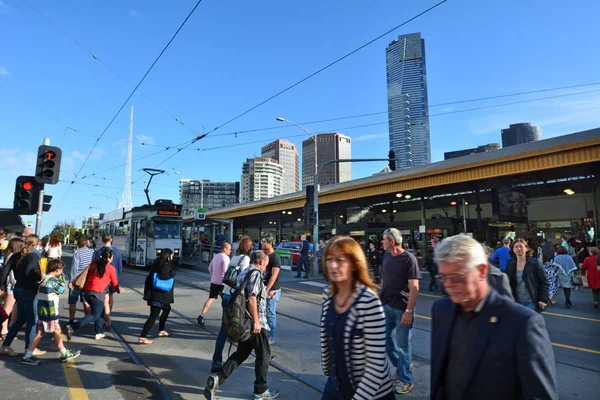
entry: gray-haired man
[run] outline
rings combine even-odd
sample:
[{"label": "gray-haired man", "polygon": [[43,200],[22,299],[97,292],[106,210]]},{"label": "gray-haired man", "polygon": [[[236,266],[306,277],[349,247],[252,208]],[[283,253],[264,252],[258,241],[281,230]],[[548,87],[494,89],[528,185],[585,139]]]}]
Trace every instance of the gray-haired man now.
[{"label": "gray-haired man", "polygon": [[[411,364],[412,356],[411,339],[415,308],[419,290],[419,282],[421,275],[416,257],[402,248],[402,235],[398,229],[391,228],[384,231],[382,243],[385,251],[382,264],[380,297],[383,305],[386,319],[386,352],[393,365],[397,366],[397,377],[399,384],[396,388],[396,392],[400,394],[406,394],[414,388],[414,381]],[[391,336],[395,328],[396,332],[396,340]]]}]

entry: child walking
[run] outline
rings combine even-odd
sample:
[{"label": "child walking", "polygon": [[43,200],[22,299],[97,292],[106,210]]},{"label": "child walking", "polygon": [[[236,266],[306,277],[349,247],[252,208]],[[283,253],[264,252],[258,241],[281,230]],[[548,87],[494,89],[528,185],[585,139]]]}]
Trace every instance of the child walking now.
[{"label": "child walking", "polygon": [[64,346],[61,335],[61,329],[59,323],[59,295],[65,291],[65,284],[62,274],[65,264],[59,259],[53,259],[48,262],[45,276],[43,276],[39,286],[37,311],[38,315],[37,333],[30,345],[25,355],[21,360],[21,364],[28,365],[40,365],[40,360],[33,355],[33,352],[45,333],[52,333],[54,337],[54,341],[60,352],[60,361],[65,362],[74,359],[80,355],[80,351],[73,352]]}]

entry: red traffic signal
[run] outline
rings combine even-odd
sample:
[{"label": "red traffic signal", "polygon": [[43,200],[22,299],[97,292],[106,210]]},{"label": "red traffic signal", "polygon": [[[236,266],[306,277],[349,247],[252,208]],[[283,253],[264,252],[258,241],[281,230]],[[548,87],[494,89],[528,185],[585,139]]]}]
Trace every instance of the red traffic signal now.
[{"label": "red traffic signal", "polygon": [[38,208],[40,191],[43,187],[43,185],[37,182],[35,177],[31,176],[19,176],[16,181],[14,201],[13,204],[13,208],[15,212],[21,215],[28,215],[35,214]]},{"label": "red traffic signal", "polygon": [[61,149],[54,146],[43,145],[38,148],[38,154],[37,158],[35,180],[40,183],[55,184],[59,181],[60,164],[62,153]]}]

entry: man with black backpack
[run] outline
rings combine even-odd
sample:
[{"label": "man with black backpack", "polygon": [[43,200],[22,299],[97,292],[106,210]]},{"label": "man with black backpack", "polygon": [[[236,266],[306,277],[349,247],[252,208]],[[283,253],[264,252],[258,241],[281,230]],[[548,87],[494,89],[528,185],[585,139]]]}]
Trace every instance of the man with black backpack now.
[{"label": "man with black backpack", "polygon": [[[255,367],[256,381],[255,379],[253,400],[267,400],[279,398],[279,391],[275,389],[269,391],[267,383],[267,376],[270,357],[270,347],[268,339],[269,326],[266,317],[266,288],[261,276],[265,271],[269,261],[268,255],[261,251],[257,251],[252,254],[250,267],[240,273],[237,278],[237,290],[233,293],[229,303],[224,310],[224,322],[227,328],[229,340],[238,341],[237,350],[230,356],[223,366],[213,375],[209,377],[204,392],[205,399],[214,400],[216,389],[231,375],[233,371],[247,359],[254,350],[256,356]],[[246,309],[240,312],[239,305],[245,303]]]}]

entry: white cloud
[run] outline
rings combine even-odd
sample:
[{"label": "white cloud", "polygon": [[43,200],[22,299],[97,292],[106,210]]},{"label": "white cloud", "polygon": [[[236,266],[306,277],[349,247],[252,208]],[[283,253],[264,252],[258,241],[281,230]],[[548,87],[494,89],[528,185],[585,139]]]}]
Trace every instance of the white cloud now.
[{"label": "white cloud", "polygon": [[8,75],[10,74],[8,70],[2,66],[0,66],[0,75]]},{"label": "white cloud", "polygon": [[140,11],[136,10],[137,9],[130,8],[129,12],[129,16],[133,18],[140,19],[144,18],[143,17]]},{"label": "white cloud", "polygon": [[2,165],[3,171],[13,173],[20,175],[32,175],[35,170],[36,155],[32,152],[27,152],[17,148],[0,148],[0,165]]},{"label": "white cloud", "polygon": [[79,151],[76,150],[71,153],[71,157],[75,160],[81,161],[85,160],[86,156],[79,152]]},{"label": "white cloud", "polygon": [[100,148],[95,148],[92,152],[90,156],[90,159],[98,160],[99,159],[103,156],[105,152],[104,149]]},{"label": "white cloud", "polygon": [[376,140],[389,137],[389,133],[385,132],[386,133],[374,134],[368,134],[355,137],[351,138],[353,142],[364,141]]},{"label": "white cloud", "polygon": [[145,135],[137,135],[136,137],[138,141],[138,142],[152,145],[156,144],[155,139],[152,137]]}]

